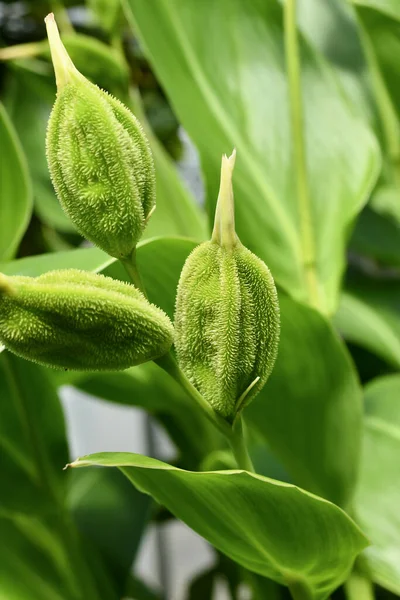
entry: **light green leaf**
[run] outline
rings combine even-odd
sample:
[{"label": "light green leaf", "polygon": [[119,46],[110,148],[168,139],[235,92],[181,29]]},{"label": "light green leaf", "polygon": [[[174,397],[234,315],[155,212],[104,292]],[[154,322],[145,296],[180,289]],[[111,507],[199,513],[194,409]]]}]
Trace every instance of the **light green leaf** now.
[{"label": "light green leaf", "polygon": [[79,459],[72,465],[77,467],[95,465],[118,466],[138,489],[150,495],[212,544],[219,550],[246,568],[294,588],[301,585],[310,590],[312,599],[323,600],[345,579],[355,557],[366,545],[366,539],[347,515],[336,506],[298,488],[243,471],[193,472],[178,469],[154,459],[139,455],[124,453],[101,453]]},{"label": "light green leaf", "polygon": [[32,197],[31,184],[25,159],[17,136],[10,120],[2,104],[0,102],[0,146],[1,150],[0,175],[0,260],[9,260],[14,256],[24,233],[29,223],[32,207]]},{"label": "light green leaf", "polygon": [[[302,251],[305,235],[300,230],[299,208],[296,203],[295,167],[293,163],[289,119],[288,87],[286,83],[282,23],[282,9],[278,2],[257,0],[245,3],[240,0],[222,0],[212,3],[193,0],[163,0],[147,3],[137,0],[125,0],[126,13],[139,36],[179,119],[199,149],[206,178],[209,208],[212,215],[217,195],[221,154],[238,148],[234,181],[238,233],[243,243],[266,261],[278,283],[298,299],[308,299],[305,260]],[[328,66],[307,44],[301,43],[307,160],[310,190],[308,202],[312,241],[316,248],[316,272],[320,307],[327,312],[333,312],[337,302],[341,275],[345,264],[344,251],[349,225],[364,204],[377,176],[379,160],[376,141],[364,123],[349,108]]]},{"label": "light green leaf", "polygon": [[400,368],[400,317],[398,305],[400,294],[400,282],[396,280],[384,280],[353,275],[347,284],[347,288],[342,294],[339,310],[335,316],[334,321],[342,335],[349,341],[369,350],[382,358],[396,368]]},{"label": "light green leaf", "polygon": [[38,276],[48,271],[59,269],[67,269],[72,268],[90,271],[98,272],[102,271],[116,260],[97,248],[86,248],[38,255],[20,259],[7,263],[0,264],[0,271],[8,275],[17,275]]},{"label": "light green leaf", "polygon": [[156,236],[169,236],[176,235],[192,237],[198,241],[203,241],[208,237],[207,232],[206,215],[199,207],[181,180],[171,158],[151,129],[144,112],[138,93],[131,93],[131,108],[143,126],[149,140],[154,160],[156,175],[156,210],[150,219],[144,233],[144,238],[150,238]]},{"label": "light green leaf", "polygon": [[399,517],[400,495],[400,462],[398,458],[400,454],[400,375],[392,375],[377,379],[367,386],[365,392],[365,402],[366,408],[363,458],[357,493],[355,499],[355,513],[358,521],[371,541],[371,546],[364,552],[373,581],[399,595],[400,595],[400,524]]},{"label": "light green leaf", "polygon": [[358,469],[362,423],[361,391],[355,371],[344,345],[338,338],[329,322],[315,310],[297,303],[284,294],[280,294],[281,320],[281,337],[277,361],[267,384],[245,411],[245,418],[256,432],[262,435],[293,478],[296,483],[344,507],[350,501],[354,487]]}]

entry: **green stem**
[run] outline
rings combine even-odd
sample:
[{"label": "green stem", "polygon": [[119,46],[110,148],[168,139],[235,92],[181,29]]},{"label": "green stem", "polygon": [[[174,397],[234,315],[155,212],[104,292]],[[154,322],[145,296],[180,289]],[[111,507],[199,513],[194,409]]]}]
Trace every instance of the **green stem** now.
[{"label": "green stem", "polygon": [[147,296],[144,284],[137,266],[136,255],[136,247],[132,252],[131,256],[126,259],[121,259],[121,262],[125,268],[129,276],[136,287],[147,297]]},{"label": "green stem", "polygon": [[171,353],[170,352],[154,362],[167,372],[189,395],[199,406],[213,425],[222,433],[229,438],[231,437],[231,428],[229,424],[213,410],[211,406],[191,383],[179,367]]},{"label": "green stem", "polygon": [[3,48],[0,49],[0,61],[4,61],[22,59],[35,57],[43,53],[47,46],[47,42],[33,42],[31,43],[19,44]]},{"label": "green stem", "polygon": [[229,439],[233,454],[239,468],[254,473],[255,471],[253,464],[248,451],[244,436],[242,418],[239,416],[236,421],[233,428],[232,434]]},{"label": "green stem", "polygon": [[70,34],[75,33],[73,26],[69,18],[68,13],[61,0],[50,0],[50,4],[53,12],[54,12],[56,20],[62,33],[65,34]]},{"label": "green stem", "polygon": [[293,144],[293,153],[297,190],[297,197],[300,225],[302,259],[306,285],[310,304],[316,308],[319,304],[318,281],[317,279],[315,247],[312,222],[312,214],[308,181],[303,126],[303,109],[300,74],[300,61],[296,22],[296,0],[287,0],[284,4],[284,23],[285,45],[289,91],[290,114]]},{"label": "green stem", "polygon": [[313,600],[313,594],[310,589],[308,585],[304,581],[297,580],[290,583],[288,583],[288,587],[293,600]]},{"label": "green stem", "polygon": [[374,590],[373,585],[370,580],[361,574],[354,571],[353,572],[345,583],[345,592],[347,600],[374,600],[375,598]]}]

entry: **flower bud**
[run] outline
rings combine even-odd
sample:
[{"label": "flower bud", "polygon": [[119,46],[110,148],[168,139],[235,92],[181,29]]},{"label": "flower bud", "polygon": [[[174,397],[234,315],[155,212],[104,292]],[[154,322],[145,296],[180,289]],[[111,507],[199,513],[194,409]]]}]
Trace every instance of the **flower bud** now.
[{"label": "flower bud", "polygon": [[173,327],[169,319],[161,309],[149,303],[138,289],[131,285],[103,276],[72,269],[49,272],[36,278],[24,276],[5,276],[0,274],[0,342],[9,350],[22,357],[50,367],[80,370],[121,370],[160,357],[169,351],[173,337]]},{"label": "flower bud", "polygon": [[233,422],[237,414],[263,387],[273,367],[277,353],[280,323],[277,293],[270,271],[262,261],[242,245],[235,233],[232,184],[232,174],[235,158],[235,151],[230,158],[222,158],[221,181],[212,240],[197,246],[187,259],[182,271],[178,287],[175,318],[175,341],[179,365],[192,383],[215,410],[229,422]]},{"label": "flower bud", "polygon": [[151,213],[155,206],[155,178],[153,161],[147,140],[138,121],[123,104],[90,82],[76,69],[60,39],[54,18],[52,14],[45,17],[57,86],[57,98],[49,120],[46,145],[49,168],[55,190],[62,206],[80,233],[109,254],[117,258],[126,258],[130,256],[142,234]]}]

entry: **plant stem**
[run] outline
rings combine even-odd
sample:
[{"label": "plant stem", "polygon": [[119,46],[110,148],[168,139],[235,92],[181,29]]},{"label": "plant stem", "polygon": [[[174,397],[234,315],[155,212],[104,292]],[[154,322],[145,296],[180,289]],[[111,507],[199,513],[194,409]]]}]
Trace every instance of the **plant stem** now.
[{"label": "plant stem", "polygon": [[147,297],[147,296],[144,284],[137,266],[136,255],[136,247],[132,252],[131,256],[125,259],[121,259],[121,262],[125,268],[129,276],[136,287]]},{"label": "plant stem", "polygon": [[0,61],[14,60],[19,59],[30,58],[35,57],[43,53],[43,52],[47,46],[47,42],[33,42],[31,43],[27,43],[14,45],[0,49]]},{"label": "plant stem", "polygon": [[293,600],[313,600],[313,595],[306,582],[301,581],[297,580],[290,583],[288,583],[288,587]]},{"label": "plant stem", "polygon": [[52,0],[50,2],[52,10],[54,13],[60,29],[63,34],[71,34],[75,32],[71,22],[69,18],[67,10],[64,6],[61,0]]},{"label": "plant stem", "polygon": [[239,468],[254,473],[255,471],[254,467],[247,448],[244,435],[242,418],[239,416],[236,421],[232,430],[232,434],[229,439],[233,454]]},{"label": "plant stem", "polygon": [[309,302],[313,306],[317,307],[319,303],[318,285],[316,269],[316,259],[314,238],[313,234],[312,217],[305,150],[303,123],[303,109],[300,72],[300,62],[296,21],[296,0],[286,0],[284,4],[284,24],[285,46],[289,91],[289,99],[293,146],[293,155],[296,178],[298,209],[299,213],[303,266]]},{"label": "plant stem", "polygon": [[374,600],[375,598],[374,590],[371,581],[361,574],[353,571],[345,583],[345,592],[347,600]]},{"label": "plant stem", "polygon": [[229,438],[231,437],[231,428],[229,424],[213,410],[211,406],[203,397],[187,378],[181,370],[175,360],[172,354],[169,353],[154,361],[157,365],[164,369],[178,383],[201,408],[211,423],[220,431]]}]

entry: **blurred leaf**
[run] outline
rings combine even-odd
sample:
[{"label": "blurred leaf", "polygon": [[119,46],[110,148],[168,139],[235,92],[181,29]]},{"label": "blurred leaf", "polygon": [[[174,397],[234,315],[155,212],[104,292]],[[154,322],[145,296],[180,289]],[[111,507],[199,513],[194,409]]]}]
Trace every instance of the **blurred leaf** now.
[{"label": "blurred leaf", "polygon": [[366,7],[373,8],[379,11],[383,14],[392,17],[392,18],[400,20],[400,6],[397,0],[350,0],[354,5]]},{"label": "blurred leaf", "polygon": [[107,33],[112,33],[117,24],[121,8],[120,4],[120,0],[88,0],[88,7],[92,12],[96,20]]},{"label": "blurred leaf", "polygon": [[97,548],[107,566],[107,570],[112,572],[118,592],[122,597],[126,585],[126,581],[138,549],[148,519],[151,499],[132,488],[119,471],[100,469],[84,471],[75,471],[70,482],[68,498],[68,504],[74,519],[79,529]]},{"label": "blurred leaf", "polygon": [[[357,220],[352,236],[350,244],[350,250],[389,266],[400,266],[400,221],[398,222],[374,211],[369,205],[362,212]],[[399,198],[399,207],[400,205],[400,196]]]},{"label": "blurred leaf", "polygon": [[347,515],[336,506],[298,488],[243,471],[196,472],[184,471],[145,456],[125,453],[104,453],[82,458],[75,462],[74,466],[88,466],[93,465],[118,466],[137,488],[149,494],[221,551],[244,567],[296,589],[307,589],[314,600],[324,600],[345,578],[356,556],[366,545],[366,539]]},{"label": "blurred leaf", "polygon": [[4,102],[17,131],[26,154],[33,185],[33,190],[36,212],[44,223],[63,232],[74,232],[75,228],[60,206],[53,189],[48,170],[45,149],[47,122],[55,99],[56,89],[53,77],[43,76],[26,71],[15,70],[8,75],[4,96]]},{"label": "blurred leaf", "polygon": [[217,444],[218,436],[201,411],[171,377],[153,363],[147,363],[120,373],[110,373],[104,374],[94,373],[82,379],[75,383],[76,387],[96,397],[121,404],[140,407],[159,418],[169,432],[171,437],[182,451],[185,465],[196,466],[211,449]]},{"label": "blurred leaf", "polygon": [[304,305],[297,303],[283,293],[279,296],[281,311],[281,336],[277,361],[268,382],[244,413],[247,423],[263,437],[291,475],[296,483],[345,507],[351,498],[358,470],[362,416],[361,391],[354,368],[343,344],[338,338],[327,320],[316,311]]},{"label": "blurred leaf", "polygon": [[[206,178],[210,216],[213,212],[218,190],[221,154],[236,147],[238,154],[234,179],[238,233],[243,243],[266,261],[278,283],[298,299],[307,299],[305,260],[303,256],[298,207],[294,202],[296,188],[289,122],[288,90],[285,73],[281,6],[276,2],[227,0],[202,2],[174,0],[147,3],[136,0],[125,0],[126,13],[146,49],[156,74],[167,92],[177,116],[199,149]],[[344,266],[344,250],[349,226],[367,198],[379,168],[378,150],[375,139],[362,121],[349,108],[328,66],[307,44],[301,43],[302,70],[312,232],[316,248],[316,267],[320,305],[325,312],[333,312],[336,305],[341,276]]]},{"label": "blurred leaf", "polygon": [[376,354],[398,369],[400,364],[400,280],[385,280],[354,274],[348,281],[346,289],[342,294],[340,306],[334,320],[337,327],[345,339],[365,348]]},{"label": "blurred leaf", "polygon": [[362,466],[354,507],[357,520],[364,529],[372,544],[364,553],[372,580],[396,594],[400,595],[400,522],[399,517],[400,495],[400,462],[397,458],[400,454],[400,375],[391,375],[374,380],[365,390],[365,401],[366,409],[364,443]]},{"label": "blurred leaf", "polygon": [[127,600],[164,600],[164,596],[156,592],[152,589],[145,583],[141,580],[136,577],[132,576],[129,579],[129,580],[125,595]]},{"label": "blurred leaf", "polygon": [[186,600],[197,600],[212,599],[213,595],[213,591],[216,574],[215,568],[211,568],[203,572],[198,575],[191,581]]},{"label": "blurred leaf", "polygon": [[17,275],[38,276],[48,271],[59,269],[68,269],[72,268],[90,271],[98,272],[103,270],[116,260],[97,248],[85,248],[67,251],[44,254],[20,259],[7,263],[0,264],[0,271],[8,275]]},{"label": "blurred leaf", "polygon": [[1,536],[0,553],[0,596],[12,600],[24,600],[28,597],[33,599],[98,600],[100,597],[81,553],[80,543],[64,506],[67,478],[62,468],[68,458],[63,415],[57,395],[44,369],[4,352],[0,359],[0,437],[1,457],[0,482],[2,491],[0,497]]},{"label": "blurred leaf", "polygon": [[32,208],[32,199],[31,184],[25,158],[15,131],[11,122],[2,104],[0,102],[0,145],[2,157],[0,164],[0,260],[10,260],[15,254],[29,222]]},{"label": "blurred leaf", "polygon": [[179,176],[174,163],[151,129],[147,120],[139,97],[137,93],[131,93],[131,108],[143,126],[150,143],[154,159],[156,175],[156,195],[157,199],[156,210],[144,232],[146,238],[163,235],[164,236],[179,235],[191,237],[199,242],[207,238],[207,231],[206,216],[196,204],[194,199],[185,187]]}]

